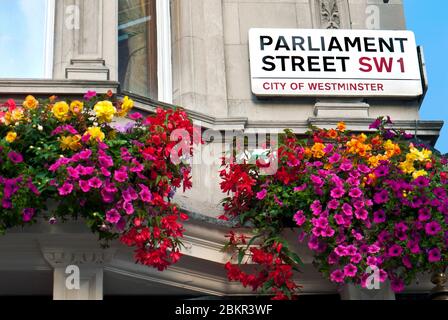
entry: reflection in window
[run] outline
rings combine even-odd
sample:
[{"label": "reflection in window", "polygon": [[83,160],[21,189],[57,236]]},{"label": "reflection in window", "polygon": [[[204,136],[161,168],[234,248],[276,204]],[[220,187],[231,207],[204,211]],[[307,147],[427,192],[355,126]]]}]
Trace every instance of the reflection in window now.
[{"label": "reflection in window", "polygon": [[151,97],[157,100],[157,55],[156,22],[156,9],[155,0],[119,0],[119,25],[118,29],[119,33],[119,79],[122,89],[136,94]]}]

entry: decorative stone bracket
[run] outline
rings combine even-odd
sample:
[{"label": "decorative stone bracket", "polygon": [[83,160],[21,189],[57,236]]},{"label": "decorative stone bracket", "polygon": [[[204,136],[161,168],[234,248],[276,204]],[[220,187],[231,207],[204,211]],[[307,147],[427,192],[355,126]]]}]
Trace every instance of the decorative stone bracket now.
[{"label": "decorative stone bracket", "polygon": [[115,253],[115,249],[99,249],[97,240],[91,241],[79,241],[79,239],[72,239],[68,236],[60,236],[56,237],[52,237],[40,241],[41,249],[44,258],[54,269],[53,300],[103,300],[103,272],[104,266],[112,260]]}]

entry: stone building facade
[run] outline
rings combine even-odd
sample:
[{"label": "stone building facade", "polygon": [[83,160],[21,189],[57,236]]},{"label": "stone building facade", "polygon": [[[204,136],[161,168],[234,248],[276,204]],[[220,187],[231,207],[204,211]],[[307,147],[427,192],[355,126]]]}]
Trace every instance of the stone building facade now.
[{"label": "stone building facade", "polygon": [[[110,89],[119,96],[128,94],[135,100],[137,109],[151,113],[157,105],[179,105],[188,110],[192,118],[204,128],[214,130],[217,136],[231,129],[248,134],[267,131],[276,132],[289,128],[298,134],[306,132],[309,125],[333,126],[340,121],[345,121],[349,129],[366,130],[371,121],[381,115],[390,115],[397,126],[415,134],[421,139],[435,144],[443,123],[439,121],[424,121],[419,119],[419,110],[424,96],[406,99],[397,97],[369,98],[326,98],[282,97],[260,98],[252,94],[250,83],[248,32],[250,28],[381,29],[406,30],[402,0],[118,0],[48,0],[50,13],[55,19],[49,19],[47,52],[52,56],[52,73],[48,79],[0,79],[0,101],[10,97],[23,98],[27,93],[44,97],[55,94],[61,97],[80,96],[89,89],[102,93]],[[50,226],[44,222],[23,230],[14,230],[0,238],[0,295],[52,295],[56,299],[102,299],[104,295],[112,295],[241,296],[253,294],[238,284],[228,282],[223,267],[228,258],[221,250],[229,226],[217,219],[221,212],[219,201],[224,197],[219,188],[218,161],[206,161],[193,166],[193,189],[184,194],[179,192],[174,199],[193,216],[186,224],[186,247],[183,260],[163,273],[133,263],[131,251],[117,243],[106,250],[99,248],[95,237],[79,222]],[[305,294],[340,294],[332,284],[322,278],[312,265],[312,259],[306,248],[297,246],[297,250],[304,259],[305,265],[299,279]],[[65,286],[65,267],[71,264],[81,265],[82,289],[70,292]],[[224,141],[209,139],[201,150],[203,159],[216,159],[221,154]],[[421,282],[410,287],[407,292],[428,292],[432,285],[426,277]],[[360,297],[363,293],[346,290],[341,296],[348,298]],[[423,53],[420,49],[420,59],[424,90],[426,85]]]}]

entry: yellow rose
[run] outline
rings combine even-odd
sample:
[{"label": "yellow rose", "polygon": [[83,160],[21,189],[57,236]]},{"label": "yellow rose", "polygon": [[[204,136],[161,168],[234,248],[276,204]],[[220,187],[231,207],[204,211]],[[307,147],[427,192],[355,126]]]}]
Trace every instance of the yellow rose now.
[{"label": "yellow rose", "polygon": [[65,121],[69,119],[69,106],[66,102],[62,101],[62,102],[56,102],[52,108],[52,112],[55,117],[60,121]]},{"label": "yellow rose", "polygon": [[76,100],[77,101],[72,101],[70,105],[70,111],[74,114],[78,114],[82,112],[84,107],[84,103],[80,101]]},{"label": "yellow rose", "polygon": [[17,133],[12,131],[11,131],[9,132],[8,132],[5,138],[8,143],[11,143],[15,141],[17,137]]},{"label": "yellow rose", "polygon": [[125,96],[122,103],[120,111],[119,110],[118,115],[122,117],[126,116],[128,112],[132,109],[134,105],[134,101],[127,96]]},{"label": "yellow rose", "polygon": [[413,162],[406,161],[399,164],[399,168],[405,173],[410,174],[414,172],[415,170],[414,165],[413,167]]},{"label": "yellow rose", "polygon": [[101,128],[97,127],[89,127],[85,134],[83,135],[90,135],[90,139],[91,141],[95,141],[98,139],[101,141],[103,141],[105,137],[105,135],[101,130]]},{"label": "yellow rose", "polygon": [[425,176],[429,174],[424,170],[417,170],[419,171],[414,171],[413,174],[412,173],[414,179],[416,179],[421,176]]},{"label": "yellow rose", "polygon": [[16,122],[22,120],[24,116],[23,109],[19,108],[17,108],[12,111],[11,116],[12,121]]},{"label": "yellow rose", "polygon": [[39,103],[35,98],[34,96],[30,95],[28,95],[23,103],[23,107],[27,108],[28,109],[35,109],[39,104]]},{"label": "yellow rose", "polygon": [[60,143],[60,146],[62,150],[66,150],[70,149],[70,143],[72,142],[72,138],[69,136],[67,137],[63,136],[58,139]]},{"label": "yellow rose", "polygon": [[116,113],[116,109],[110,101],[100,101],[94,106],[94,110],[95,112],[99,122],[102,123],[106,122],[110,122],[114,119],[113,118]]},{"label": "yellow rose", "polygon": [[68,137],[63,136],[59,138],[61,150],[67,150],[78,151],[82,146],[80,142],[81,138],[81,136],[80,135],[76,135],[74,136],[66,136]]}]

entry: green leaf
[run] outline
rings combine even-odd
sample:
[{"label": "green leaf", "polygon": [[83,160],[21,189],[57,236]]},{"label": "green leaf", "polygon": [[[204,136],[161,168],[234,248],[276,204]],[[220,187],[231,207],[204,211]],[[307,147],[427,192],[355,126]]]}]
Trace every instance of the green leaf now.
[{"label": "green leaf", "polygon": [[238,264],[241,264],[243,259],[245,255],[245,250],[240,249],[238,255]]}]

